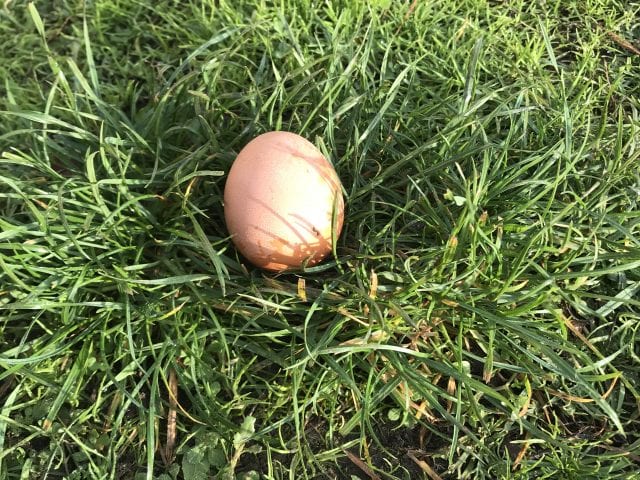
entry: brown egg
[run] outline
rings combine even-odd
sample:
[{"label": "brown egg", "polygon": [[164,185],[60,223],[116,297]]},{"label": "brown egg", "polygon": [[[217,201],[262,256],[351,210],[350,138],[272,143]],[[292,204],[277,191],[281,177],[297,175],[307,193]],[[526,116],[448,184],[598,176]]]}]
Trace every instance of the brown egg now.
[{"label": "brown egg", "polygon": [[277,271],[319,263],[332,249],[332,234],[334,227],[337,238],[343,226],[344,208],[340,181],[333,167],[315,146],[301,136],[288,132],[268,132],[255,138],[240,151],[229,172],[224,193],[224,211],[227,227],[237,249],[251,262],[261,268]]}]

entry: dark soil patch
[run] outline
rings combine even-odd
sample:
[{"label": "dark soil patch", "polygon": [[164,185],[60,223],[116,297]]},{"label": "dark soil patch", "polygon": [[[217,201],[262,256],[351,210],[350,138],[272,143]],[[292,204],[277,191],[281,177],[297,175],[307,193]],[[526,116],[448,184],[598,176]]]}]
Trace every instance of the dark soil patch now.
[{"label": "dark soil patch", "polygon": [[[371,465],[390,476],[379,475],[381,478],[416,479],[427,478],[425,472],[412,458],[424,461],[436,472],[445,478],[446,462],[433,458],[433,454],[440,451],[446,443],[429,432],[425,427],[419,424],[412,427],[403,427],[387,421],[382,421],[372,426],[373,430],[368,433],[368,455]],[[367,460],[357,447],[352,447],[334,463],[330,462],[313,466],[317,473],[312,478],[319,480],[333,479],[338,480],[349,480],[354,475],[362,479],[367,479],[371,476],[360,466],[368,464]],[[344,438],[336,436],[330,446],[331,440],[327,438],[328,428],[326,421],[316,418],[308,423],[305,433],[305,443],[317,455],[325,450],[358,438],[355,434]],[[264,473],[268,471],[267,455],[263,453],[243,455],[235,472],[239,473],[253,471]],[[271,462],[287,466],[291,463],[292,455],[271,454]]]}]

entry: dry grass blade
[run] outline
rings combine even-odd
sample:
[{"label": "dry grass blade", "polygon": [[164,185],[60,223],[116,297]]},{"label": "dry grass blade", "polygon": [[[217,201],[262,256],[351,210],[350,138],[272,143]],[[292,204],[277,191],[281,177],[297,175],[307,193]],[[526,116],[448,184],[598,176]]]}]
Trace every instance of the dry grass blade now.
[{"label": "dry grass blade", "polygon": [[512,471],[515,471],[521,463],[524,458],[527,451],[529,447],[530,443],[529,441],[525,441],[522,445],[522,446],[517,455],[515,459],[512,467]]},{"label": "dry grass blade", "polygon": [[607,34],[613,41],[621,47],[630,52],[636,55],[640,55],[640,50],[631,43],[613,32],[609,31],[608,30]]},{"label": "dry grass blade", "polygon": [[175,369],[171,368],[169,371],[168,387],[169,401],[169,410],[167,416],[166,442],[164,447],[161,451],[161,455],[165,464],[170,465],[175,458],[175,450],[177,435],[177,408],[178,404],[177,400],[178,396],[178,381]]},{"label": "dry grass blade", "polygon": [[307,302],[306,286],[306,282],[304,278],[300,278],[299,277],[297,286],[298,296],[303,302]]},{"label": "dry grass blade", "polygon": [[407,452],[407,456],[426,473],[429,478],[433,480],[443,480],[425,461],[418,459],[412,451]]},{"label": "dry grass blade", "polygon": [[355,465],[367,475],[368,475],[371,480],[381,480],[381,478],[363,461],[355,455],[349,451],[345,449],[343,451],[350,461]]}]

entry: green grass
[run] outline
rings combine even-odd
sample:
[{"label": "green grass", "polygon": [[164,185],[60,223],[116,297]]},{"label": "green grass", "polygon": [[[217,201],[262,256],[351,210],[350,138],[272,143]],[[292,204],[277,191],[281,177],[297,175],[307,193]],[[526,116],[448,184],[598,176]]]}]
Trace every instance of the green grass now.
[{"label": "green grass", "polygon": [[[12,1],[0,5],[0,464],[0,478],[229,479],[629,479],[640,477],[640,58],[628,43],[639,36],[640,3],[620,0],[437,0],[426,2],[215,1],[75,0]],[[303,272],[274,275],[247,266],[231,246],[223,220],[222,192],[226,173],[240,148],[257,134],[278,128],[301,133],[325,152],[342,178],[348,210],[334,258]]]}]

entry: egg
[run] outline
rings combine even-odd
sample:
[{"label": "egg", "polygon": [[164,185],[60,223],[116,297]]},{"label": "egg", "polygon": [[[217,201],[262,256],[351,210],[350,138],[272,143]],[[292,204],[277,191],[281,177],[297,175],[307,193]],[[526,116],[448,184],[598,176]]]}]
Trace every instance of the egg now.
[{"label": "egg", "polygon": [[312,143],[297,134],[281,131],[261,134],[249,142],[240,152],[230,168],[224,190],[224,212],[226,224],[236,249],[253,264],[266,270],[279,271],[318,264],[332,249],[332,240],[340,234],[344,218],[344,204],[340,180],[333,166]]}]

